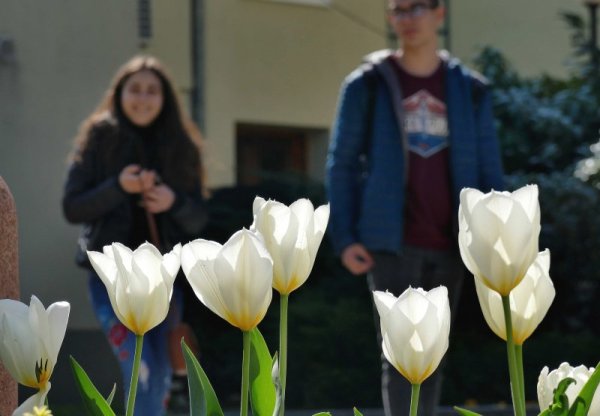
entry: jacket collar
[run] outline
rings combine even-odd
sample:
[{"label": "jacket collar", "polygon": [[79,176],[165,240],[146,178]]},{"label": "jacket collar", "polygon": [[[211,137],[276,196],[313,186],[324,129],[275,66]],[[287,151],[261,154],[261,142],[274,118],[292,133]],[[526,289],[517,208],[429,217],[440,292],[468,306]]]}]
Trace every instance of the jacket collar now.
[{"label": "jacket collar", "polygon": [[[372,65],[376,66],[384,63],[390,56],[394,55],[398,51],[391,49],[383,49],[372,52],[368,54],[363,57],[363,62],[372,64]],[[460,66],[460,60],[452,55],[445,49],[438,50],[438,55],[442,61],[444,65],[448,67],[448,69],[453,69]]]}]

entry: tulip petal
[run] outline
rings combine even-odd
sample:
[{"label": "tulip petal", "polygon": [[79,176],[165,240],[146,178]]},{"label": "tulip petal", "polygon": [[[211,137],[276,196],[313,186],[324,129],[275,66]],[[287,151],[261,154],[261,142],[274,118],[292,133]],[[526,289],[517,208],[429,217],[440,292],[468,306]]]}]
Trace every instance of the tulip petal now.
[{"label": "tulip petal", "polygon": [[253,214],[256,216],[263,206],[267,201],[263,198],[259,196],[256,196],[253,202]]},{"label": "tulip petal", "polygon": [[497,292],[490,289],[479,279],[475,279],[475,283],[476,291],[480,305],[485,321],[493,332],[498,336],[504,340],[506,340],[506,332],[502,301],[501,297]]},{"label": "tulip petal", "polygon": [[183,246],[181,253],[181,266],[186,276],[192,275],[191,271],[198,261],[205,261],[209,260],[213,262],[222,247],[222,245],[215,242],[201,239],[197,239]]},{"label": "tulip petal", "polygon": [[62,345],[66,333],[67,325],[70,313],[70,304],[67,302],[55,302],[49,306],[47,310],[48,316],[48,324],[50,329],[49,333],[48,346],[50,357],[55,363],[57,361],[60,348]]},{"label": "tulip petal", "polygon": [[87,253],[91,264],[98,275],[105,285],[106,286],[112,286],[116,280],[118,271],[115,263],[113,258],[107,254],[93,251],[88,251]]},{"label": "tulip petal", "polygon": [[172,251],[164,255],[163,258],[161,268],[161,272],[163,279],[168,280],[170,284],[173,284],[178,273],[181,265],[181,251],[182,249],[181,244],[178,243],[173,249]]},{"label": "tulip petal", "polygon": [[511,311],[513,318],[513,334],[515,342],[519,345],[529,338],[544,318],[555,297],[555,291],[553,283],[549,276],[550,258],[550,253],[548,249],[539,253],[535,261],[528,270],[527,274],[523,280],[510,294],[511,302]]},{"label": "tulip petal", "polygon": [[377,310],[380,317],[388,314],[398,299],[394,295],[389,292],[377,291],[373,291],[373,294]]},{"label": "tulip petal", "polygon": [[12,416],[22,416],[28,413],[33,414],[33,407],[41,407],[44,405],[48,392],[50,389],[50,383],[48,383],[48,389],[40,390],[36,393],[25,400],[18,408],[13,411]]},{"label": "tulip petal", "polygon": [[112,246],[114,260],[120,275],[123,276],[128,276],[132,274],[132,263],[133,251],[127,247],[120,243],[113,243]]},{"label": "tulip petal", "polygon": [[530,222],[539,222],[539,217],[540,213],[539,206],[539,193],[537,185],[527,185],[519,189],[518,189],[512,193],[512,197],[519,202],[520,206],[522,206],[527,214]]},{"label": "tulip petal", "polygon": [[227,306],[224,302],[220,294],[219,280],[212,270],[213,265],[200,262],[199,261],[187,277],[196,295],[200,301],[214,313],[221,317],[222,319],[229,321],[231,314]]},{"label": "tulip petal", "polygon": [[273,268],[271,257],[255,234],[247,230],[242,230],[235,233],[223,247],[214,264],[215,275],[222,277],[219,283],[220,288],[231,287],[231,290],[219,290],[224,303],[228,306],[231,316],[228,321],[243,330],[250,330],[259,323],[267,312],[263,307],[265,303],[265,296],[269,297],[270,303]]},{"label": "tulip petal", "polygon": [[30,358],[39,355],[35,351],[34,343],[32,342],[22,346],[20,340],[33,339],[33,335],[28,324],[28,310],[27,306],[20,302],[10,299],[2,299],[0,302],[0,327],[2,335],[0,347],[0,357],[6,369],[17,382],[26,386],[35,387],[35,376],[34,369],[31,363],[34,359]]},{"label": "tulip petal", "polygon": [[131,262],[131,268],[133,276],[143,276],[147,279],[138,279],[148,284],[147,290],[152,290],[152,287],[162,281],[162,277],[160,274],[162,263],[162,255],[152,244],[144,243],[132,253]]},{"label": "tulip petal", "polygon": [[218,279],[214,272],[214,262],[222,246],[216,242],[198,239],[183,246],[181,255],[182,267],[187,279],[199,300],[214,313],[226,320],[229,315],[227,308],[220,296]]}]

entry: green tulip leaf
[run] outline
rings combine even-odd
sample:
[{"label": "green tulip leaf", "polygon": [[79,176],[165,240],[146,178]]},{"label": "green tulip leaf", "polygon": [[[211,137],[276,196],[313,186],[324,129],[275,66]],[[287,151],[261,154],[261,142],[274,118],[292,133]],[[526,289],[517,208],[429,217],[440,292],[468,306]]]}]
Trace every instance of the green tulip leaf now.
[{"label": "green tulip leaf", "polygon": [[224,416],[223,412],[213,388],[206,374],[200,365],[193,353],[182,338],[181,343],[184,354],[188,375],[188,379],[190,394],[190,416]]},{"label": "green tulip leaf", "polygon": [[77,386],[83,401],[86,413],[91,416],[115,416],[114,412],[111,408],[109,404],[98,391],[90,379],[85,371],[74,358],[75,357],[70,356],[70,360],[71,366]]},{"label": "green tulip leaf", "polygon": [[570,384],[574,383],[576,381],[572,378],[567,377],[559,382],[558,386],[554,391],[553,397],[553,401],[549,408],[543,411],[539,416],[567,416],[569,409],[569,405],[568,396],[566,395],[566,391]]},{"label": "green tulip leaf", "polygon": [[276,389],[272,377],[272,364],[273,362],[266,343],[258,328],[254,328],[250,333],[251,350],[250,353],[250,396],[253,416],[271,416],[275,407],[276,397]]},{"label": "green tulip leaf", "polygon": [[454,406],[454,410],[456,410],[460,415],[465,416],[482,416],[482,415],[475,412],[470,411],[456,406]]},{"label": "green tulip leaf", "polygon": [[330,412],[319,412],[312,415],[313,416],[332,416]]},{"label": "green tulip leaf", "polygon": [[600,362],[576,398],[574,402],[569,411],[568,416],[586,416],[590,407],[594,394],[600,383]]},{"label": "green tulip leaf", "polygon": [[354,406],[353,411],[354,416],[363,416],[363,414],[355,407]]}]

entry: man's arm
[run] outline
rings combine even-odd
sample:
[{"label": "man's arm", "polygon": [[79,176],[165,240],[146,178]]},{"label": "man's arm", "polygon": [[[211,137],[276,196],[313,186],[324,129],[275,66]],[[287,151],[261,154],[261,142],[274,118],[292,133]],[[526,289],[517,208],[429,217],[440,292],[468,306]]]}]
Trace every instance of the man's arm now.
[{"label": "man's arm", "polygon": [[362,71],[354,71],[345,81],[342,87],[338,104],[337,116],[335,121],[327,159],[326,184],[331,210],[329,225],[329,231],[335,251],[339,254],[348,246],[357,242],[356,228],[360,213],[360,186],[361,164],[359,159],[364,150],[365,137],[367,128],[365,121],[367,102],[367,93]]}]

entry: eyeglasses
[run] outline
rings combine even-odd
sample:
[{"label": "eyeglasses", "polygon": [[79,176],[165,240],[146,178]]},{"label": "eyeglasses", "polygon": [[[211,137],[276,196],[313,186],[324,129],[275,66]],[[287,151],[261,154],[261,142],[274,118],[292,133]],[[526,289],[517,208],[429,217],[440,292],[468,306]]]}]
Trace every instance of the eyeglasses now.
[{"label": "eyeglasses", "polygon": [[418,18],[424,15],[428,11],[434,8],[431,4],[421,2],[411,4],[407,7],[394,6],[389,9],[389,13],[395,17],[399,19],[405,18],[410,19]]}]

